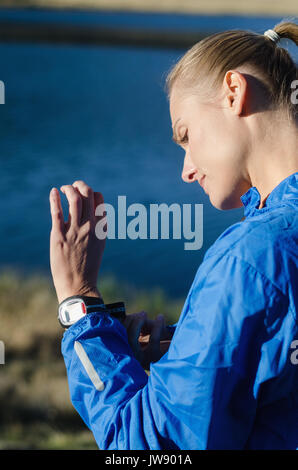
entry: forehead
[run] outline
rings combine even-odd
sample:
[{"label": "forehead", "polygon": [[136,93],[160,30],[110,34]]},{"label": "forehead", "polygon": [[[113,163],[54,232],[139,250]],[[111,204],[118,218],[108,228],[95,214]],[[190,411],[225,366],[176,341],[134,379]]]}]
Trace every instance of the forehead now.
[{"label": "forehead", "polygon": [[172,121],[172,125],[174,126],[176,120],[179,118],[184,106],[185,97],[179,92],[178,92],[176,88],[174,87],[171,93],[170,98],[170,113]]},{"label": "forehead", "polygon": [[174,127],[176,121],[189,113],[189,111],[193,110],[196,98],[195,96],[188,94],[189,95],[183,94],[178,90],[174,88],[173,89],[170,96],[170,112],[172,123],[172,127]]},{"label": "forehead", "polygon": [[183,101],[181,93],[177,91],[176,87],[173,87],[172,91],[171,91],[169,103],[170,103],[170,111],[171,115],[175,114],[181,105],[182,99]]}]

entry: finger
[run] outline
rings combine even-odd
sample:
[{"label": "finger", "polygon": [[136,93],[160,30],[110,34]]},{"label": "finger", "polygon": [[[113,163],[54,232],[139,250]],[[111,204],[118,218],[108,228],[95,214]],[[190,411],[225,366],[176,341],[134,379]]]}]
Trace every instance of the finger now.
[{"label": "finger", "polygon": [[164,316],[162,315],[158,315],[155,321],[150,337],[147,352],[151,362],[155,362],[159,360],[163,354],[160,347],[161,343],[160,342],[165,325],[164,320]]},{"label": "finger", "polygon": [[[103,233],[104,237],[106,237],[108,229],[107,224],[107,217],[104,202],[103,195],[99,192],[94,192],[94,197],[95,219],[95,223],[97,227],[96,232],[98,235],[98,230],[100,230],[99,234]],[[99,237],[103,239],[103,236]]]},{"label": "finger", "polygon": [[134,334],[131,328],[132,323],[137,320],[138,314],[127,314],[125,318],[122,323],[126,330],[128,341],[132,349],[134,349],[133,338],[133,334]]},{"label": "finger", "polygon": [[132,316],[133,316],[132,314],[128,314],[123,321],[123,324],[126,329],[128,329],[132,320]]},{"label": "finger", "polygon": [[145,321],[146,312],[140,312],[133,318],[129,326],[127,334],[128,334],[128,339],[134,351],[139,351],[140,349],[139,341],[138,341],[140,334],[141,329]]},{"label": "finger", "polygon": [[[127,331],[127,334],[129,338],[129,343],[133,343],[133,337],[138,334],[138,338],[135,336],[135,337],[139,344],[138,345],[141,349],[141,350],[148,345],[150,336],[149,334],[145,334],[149,327],[145,327],[146,324],[149,319],[147,317],[147,313],[143,311],[136,313],[127,315],[123,322],[122,322]],[[133,321],[136,322],[140,317],[145,320],[139,325],[140,329],[139,333],[137,331],[135,332],[132,331],[131,326]],[[132,344],[131,344],[132,348],[136,346]],[[152,320],[149,321],[152,323]]]},{"label": "finger", "polygon": [[153,320],[149,318],[145,318],[147,319],[142,327],[141,334],[140,332],[141,336],[146,336],[150,335],[154,326],[156,322],[157,321],[161,321],[163,318],[162,324],[163,322],[163,327],[161,333],[161,340],[168,339],[170,339],[173,335],[173,333],[170,334],[164,322],[164,316],[160,314],[160,319],[158,320],[157,319]]},{"label": "finger", "polygon": [[141,335],[142,335],[146,336],[151,334],[153,326],[154,326],[155,320],[149,319],[151,318],[146,318],[146,322],[145,320],[143,327],[142,325]]},{"label": "finger", "polygon": [[62,234],[66,233],[65,232],[65,225],[62,207],[61,205],[61,201],[59,192],[57,188],[52,188],[49,199],[50,201],[50,207],[52,222],[52,229],[56,232]]},{"label": "finger", "polygon": [[171,340],[174,334],[174,330],[175,331],[170,325],[166,325],[165,327],[165,331],[163,336],[162,339],[165,340]]},{"label": "finger", "polygon": [[82,213],[81,222],[82,224],[87,221],[89,221],[94,222],[95,218],[94,199],[94,193],[91,187],[88,186],[84,181],[80,180],[74,182],[72,186],[78,190],[82,197]]},{"label": "finger", "polygon": [[67,224],[69,227],[70,225],[79,226],[80,224],[81,217],[82,211],[82,200],[80,195],[76,189],[71,185],[63,185],[60,189],[65,195],[68,201],[69,207],[69,216]]},{"label": "finger", "polygon": [[98,192],[94,192],[94,205],[95,211],[98,206],[102,205],[103,210],[97,212],[100,212],[100,214],[98,217],[96,217],[96,221],[100,220],[103,216],[102,214],[105,212],[104,207],[104,201],[102,193]]},{"label": "finger", "polygon": [[165,354],[168,350],[170,346],[171,342],[171,340],[165,340],[160,342],[160,350],[162,354]]},{"label": "finger", "polygon": [[150,346],[158,347],[159,350],[159,346],[163,331],[165,327],[165,323],[164,316],[161,314],[157,316],[151,332],[149,343],[150,343]]},{"label": "finger", "polygon": [[139,343],[142,345],[145,345],[149,343],[150,335],[140,335],[138,341],[139,339]]},{"label": "finger", "polygon": [[123,323],[125,327],[127,327],[128,328],[133,320],[137,320],[140,316],[143,316],[143,312],[145,314],[145,318],[147,322],[146,313],[147,312],[141,311],[136,313],[127,314]]}]

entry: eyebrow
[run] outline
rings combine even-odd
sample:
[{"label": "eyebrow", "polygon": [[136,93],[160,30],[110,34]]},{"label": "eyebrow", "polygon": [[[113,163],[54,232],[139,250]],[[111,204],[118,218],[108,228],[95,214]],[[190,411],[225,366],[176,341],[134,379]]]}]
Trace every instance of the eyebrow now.
[{"label": "eyebrow", "polygon": [[173,133],[172,140],[177,144],[179,144],[179,140],[176,135],[175,130],[175,129],[177,122],[182,118],[178,118],[175,123],[173,127]]}]

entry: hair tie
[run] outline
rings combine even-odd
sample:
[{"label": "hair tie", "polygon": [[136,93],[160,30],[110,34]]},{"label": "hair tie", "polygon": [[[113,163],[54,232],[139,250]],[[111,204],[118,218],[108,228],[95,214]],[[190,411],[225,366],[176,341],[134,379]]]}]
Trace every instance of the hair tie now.
[{"label": "hair tie", "polygon": [[280,39],[280,38],[279,34],[274,31],[275,30],[270,29],[264,32],[264,36],[267,37],[275,43],[277,43]]}]

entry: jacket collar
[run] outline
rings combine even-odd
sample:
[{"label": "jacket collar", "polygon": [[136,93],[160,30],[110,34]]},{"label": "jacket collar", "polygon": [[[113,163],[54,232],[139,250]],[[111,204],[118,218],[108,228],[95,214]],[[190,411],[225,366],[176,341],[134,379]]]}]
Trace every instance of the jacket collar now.
[{"label": "jacket collar", "polygon": [[255,186],[251,187],[247,192],[240,197],[241,200],[244,206],[244,217],[251,215],[256,211],[259,213],[266,210],[270,207],[285,203],[289,200],[295,200],[298,205],[298,172],[296,172],[289,176],[279,183],[272,191],[267,198],[264,208],[260,209],[256,209],[260,206],[260,194]]}]

